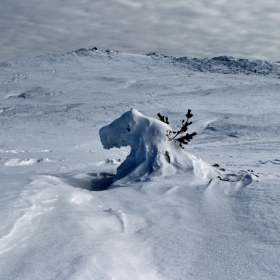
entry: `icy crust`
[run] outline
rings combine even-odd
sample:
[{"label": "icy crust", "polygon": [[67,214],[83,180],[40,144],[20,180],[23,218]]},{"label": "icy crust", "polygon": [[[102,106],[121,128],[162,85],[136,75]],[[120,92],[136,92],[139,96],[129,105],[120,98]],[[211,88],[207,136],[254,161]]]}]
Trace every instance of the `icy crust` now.
[{"label": "icy crust", "polygon": [[120,118],[115,120],[110,124],[100,129],[100,136],[102,144],[105,149],[109,149],[114,147],[118,148],[126,146],[130,146],[131,150],[126,159],[117,169],[115,181],[120,180],[123,182],[133,182],[145,179],[150,176],[160,176],[158,175],[168,176],[173,175],[179,172],[189,173],[193,179],[202,183],[209,182],[210,178],[215,178],[220,174],[217,170],[199,158],[186,152],[179,147],[172,141],[168,141],[166,135],[167,131],[173,130],[170,126],[156,119],[145,116],[135,109],[133,109],[123,114]]}]

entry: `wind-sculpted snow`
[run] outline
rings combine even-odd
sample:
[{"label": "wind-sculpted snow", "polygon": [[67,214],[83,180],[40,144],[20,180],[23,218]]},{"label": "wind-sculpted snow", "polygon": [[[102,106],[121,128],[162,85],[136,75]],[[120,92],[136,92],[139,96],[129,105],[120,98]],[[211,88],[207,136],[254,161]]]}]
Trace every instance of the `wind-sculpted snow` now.
[{"label": "wind-sculpted snow", "polygon": [[[166,134],[173,129],[167,124],[156,119],[145,116],[135,109],[132,109],[125,113],[119,118],[115,120],[110,124],[100,129],[100,136],[102,144],[105,149],[117,148],[129,146],[131,149],[130,153],[122,164],[118,167],[114,180],[119,183],[130,182],[135,182],[145,180],[153,176],[171,176],[177,174],[183,173],[188,175],[189,183],[196,184],[207,184],[211,182],[211,186],[219,180],[227,183],[235,183],[230,185],[229,189],[234,193],[252,182],[251,176],[246,172],[240,172],[239,175],[222,173],[219,169],[213,167],[199,158],[186,152],[177,145],[174,141],[168,139]],[[225,193],[230,193],[231,191],[225,191]]]},{"label": "wind-sculpted snow", "polygon": [[134,182],[146,178],[150,175],[173,175],[179,171],[194,171],[194,165],[199,165],[204,166],[205,177],[209,179],[209,174],[214,173],[208,165],[199,159],[185,152],[172,141],[168,141],[166,136],[167,132],[173,130],[170,126],[158,120],[144,116],[135,109],[132,109],[124,114],[107,126],[101,128],[100,133],[101,141],[105,149],[118,148],[128,146],[132,147],[130,153],[126,159],[117,169],[115,179],[118,180]]}]

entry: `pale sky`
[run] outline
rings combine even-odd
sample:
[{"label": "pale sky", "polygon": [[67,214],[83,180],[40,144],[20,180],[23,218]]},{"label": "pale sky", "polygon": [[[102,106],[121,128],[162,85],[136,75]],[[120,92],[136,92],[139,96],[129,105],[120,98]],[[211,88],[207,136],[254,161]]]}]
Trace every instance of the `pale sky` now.
[{"label": "pale sky", "polygon": [[201,58],[228,55],[240,58],[261,59],[272,61],[280,61],[280,0],[171,0],[68,0],[30,0],[26,1],[18,0],[0,0],[0,61],[14,60],[48,54],[56,54],[69,52],[81,48],[96,47],[100,49],[108,49],[131,53],[144,54],[151,52],[158,52],[178,57],[184,56]]}]

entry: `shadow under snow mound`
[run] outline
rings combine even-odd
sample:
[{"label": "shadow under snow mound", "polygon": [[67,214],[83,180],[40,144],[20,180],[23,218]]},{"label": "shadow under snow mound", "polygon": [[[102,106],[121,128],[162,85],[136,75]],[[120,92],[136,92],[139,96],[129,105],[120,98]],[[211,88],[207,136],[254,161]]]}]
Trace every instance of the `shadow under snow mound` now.
[{"label": "shadow under snow mound", "polygon": [[75,174],[68,176],[60,176],[59,179],[63,182],[72,187],[77,188],[83,189],[91,191],[104,191],[108,189],[113,182],[113,180],[114,174],[105,172],[102,172],[98,173],[93,173],[79,174]]},{"label": "shadow under snow mound", "polygon": [[122,164],[118,168],[114,180],[115,184],[148,180],[154,176],[171,176],[179,173],[188,174],[188,179],[190,184],[207,184],[210,180],[221,176],[221,172],[199,158],[184,151],[173,141],[169,141],[166,134],[173,129],[167,124],[159,120],[145,116],[136,110],[133,109],[123,114],[120,118],[115,120],[110,124],[101,128],[99,132],[102,144],[105,149],[116,148],[127,146],[131,147],[130,153]]}]

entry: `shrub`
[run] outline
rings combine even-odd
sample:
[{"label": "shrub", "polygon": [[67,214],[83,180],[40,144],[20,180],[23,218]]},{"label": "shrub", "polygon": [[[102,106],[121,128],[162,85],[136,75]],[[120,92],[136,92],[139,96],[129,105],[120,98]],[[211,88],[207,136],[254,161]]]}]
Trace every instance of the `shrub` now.
[{"label": "shrub", "polygon": [[[169,141],[173,141],[172,140],[179,144],[179,146],[183,149],[184,149],[183,145],[187,145],[193,138],[193,137],[198,134],[196,132],[190,133],[192,134],[187,133],[188,127],[193,123],[189,121],[193,116],[192,112],[191,114],[191,109],[188,109],[188,111],[186,115],[186,120],[182,120],[182,124],[181,128],[177,131],[172,131],[168,130],[166,135]],[[169,124],[169,122],[168,117],[162,116],[159,112],[157,115],[161,121],[167,124]],[[174,135],[170,136],[172,132]]]}]

